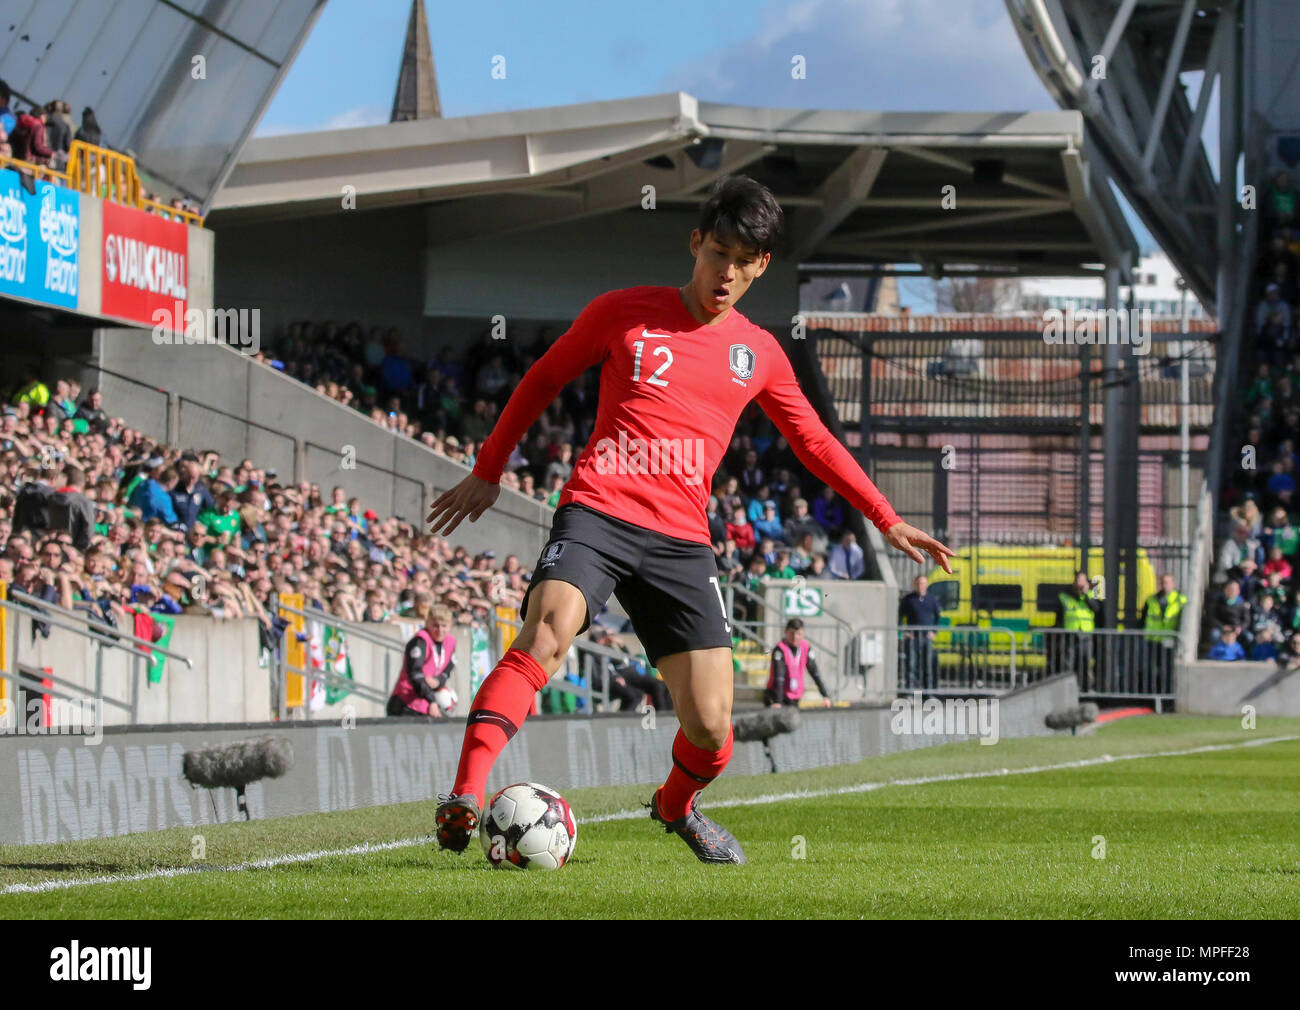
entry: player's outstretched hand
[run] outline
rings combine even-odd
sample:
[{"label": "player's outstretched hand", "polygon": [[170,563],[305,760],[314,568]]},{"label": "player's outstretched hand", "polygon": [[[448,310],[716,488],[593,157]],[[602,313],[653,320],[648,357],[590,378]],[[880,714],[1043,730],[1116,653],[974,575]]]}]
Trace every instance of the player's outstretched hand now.
[{"label": "player's outstretched hand", "polygon": [[495,503],[500,493],[500,486],[483,480],[471,473],[455,486],[443,492],[434,502],[426,519],[430,535],[449,536],[466,516],[475,523],[483,513]]},{"label": "player's outstretched hand", "polygon": [[952,570],[947,559],[955,555],[954,551],[933,537],[904,522],[900,522],[888,528],[883,535],[887,542],[919,563],[924,561],[921,551],[927,552],[946,573],[951,574]]}]

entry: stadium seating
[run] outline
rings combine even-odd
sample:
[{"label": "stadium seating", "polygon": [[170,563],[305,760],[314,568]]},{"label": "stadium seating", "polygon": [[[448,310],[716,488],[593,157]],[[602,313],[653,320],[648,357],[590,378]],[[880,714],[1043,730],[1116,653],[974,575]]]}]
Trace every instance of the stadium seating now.
[{"label": "stadium seating", "polygon": [[1254,283],[1245,320],[1240,390],[1228,422],[1232,435],[1225,440],[1224,475],[1212,582],[1217,592],[1207,593],[1204,651],[1215,649],[1226,626],[1237,626],[1243,658],[1293,660],[1300,656],[1300,606],[1291,567],[1300,561],[1300,549],[1294,524],[1297,514],[1295,495],[1296,440],[1300,427],[1300,351],[1296,325],[1300,302],[1296,273],[1300,244],[1296,206],[1300,194],[1287,173],[1281,171],[1258,187],[1263,196]]}]

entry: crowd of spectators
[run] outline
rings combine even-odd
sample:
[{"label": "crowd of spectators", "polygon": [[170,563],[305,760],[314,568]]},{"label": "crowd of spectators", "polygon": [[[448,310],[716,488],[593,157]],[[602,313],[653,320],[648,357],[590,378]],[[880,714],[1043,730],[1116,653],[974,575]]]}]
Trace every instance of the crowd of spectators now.
[{"label": "crowd of spectators", "polygon": [[[425,362],[406,357],[396,330],[327,321],[316,324],[304,321],[290,324],[275,343],[267,362],[323,394],[367,414],[373,422],[470,466],[510,396],[528,370],[558,335],[553,327],[539,327],[531,343],[497,340],[486,332],[463,353],[445,347]],[[846,507],[834,490],[816,481],[799,462],[790,446],[755,404],[742,417],[715,479],[706,514],[721,576],[753,590],[768,578],[861,578],[865,573],[865,553],[848,527]],[[501,484],[554,506],[595,424],[599,376],[595,368],[567,385],[511,454]]]},{"label": "crowd of spectators", "polygon": [[1300,434],[1300,340],[1294,322],[1300,303],[1296,272],[1300,248],[1299,192],[1288,172],[1278,172],[1263,190],[1261,240],[1255,275],[1255,309],[1251,322],[1253,339],[1246,342],[1240,410],[1239,439],[1230,439],[1224,494],[1228,523],[1227,535],[1218,549],[1213,580],[1217,588],[1209,602],[1211,659],[1275,659],[1288,663],[1300,658],[1300,602],[1292,568],[1300,562],[1300,530],[1296,525],[1297,438]]},{"label": "crowd of spectators", "polygon": [[[60,99],[21,108],[14,100],[10,87],[0,79],[0,156],[9,157],[36,167],[63,173],[67,168],[72,144],[76,140],[95,146],[105,146],[103,135],[94,111],[89,107],[83,108],[79,127],[73,120],[69,103]],[[142,197],[152,201],[168,203],[171,208],[193,212],[197,209],[193,202],[178,196],[166,201],[143,187],[140,192]]]},{"label": "crowd of spectators", "polygon": [[496,604],[518,606],[529,575],[514,554],[498,560],[492,550],[474,556],[397,518],[383,517],[341,489],[287,481],[249,460],[223,461],[215,451],[166,446],[106,414],[99,391],[83,394],[75,381],[56,380],[52,388],[30,373],[11,395],[0,417],[0,578],[15,588],[122,628],[137,607],[158,613],[208,615],[219,620],[255,616],[265,629],[264,644],[273,645],[283,626],[274,615],[274,594],[302,594],[306,606],[351,621],[421,620],[437,602],[451,608],[458,622],[486,626]]},{"label": "crowd of spectators", "polygon": [[37,166],[62,171],[66,168],[72,142],[76,140],[99,146],[102,141],[102,134],[93,110],[88,107],[83,110],[81,126],[77,126],[73,121],[69,104],[62,100],[53,100],[43,105],[37,104],[21,107],[15,102],[10,87],[0,79],[0,154]]}]

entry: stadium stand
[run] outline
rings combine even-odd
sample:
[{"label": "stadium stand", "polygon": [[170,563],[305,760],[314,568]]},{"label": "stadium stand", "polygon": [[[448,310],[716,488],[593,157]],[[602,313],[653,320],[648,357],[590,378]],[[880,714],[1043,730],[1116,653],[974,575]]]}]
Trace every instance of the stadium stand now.
[{"label": "stadium stand", "polygon": [[[1300,601],[1291,571],[1300,559],[1300,535],[1296,526],[1296,438],[1300,428],[1300,352],[1295,323],[1300,301],[1296,272],[1300,248],[1297,209],[1300,192],[1287,171],[1279,171],[1261,183],[1261,225],[1250,304],[1244,316],[1245,335],[1239,392],[1232,406],[1231,436],[1225,440],[1224,478],[1212,581],[1217,590],[1207,600],[1202,649],[1214,658],[1289,659],[1300,655]],[[1241,644],[1241,650],[1218,649],[1225,637]]]},{"label": "stadium stand", "polygon": [[286,485],[248,459],[225,466],[215,453],[162,445],[104,413],[96,390],[82,398],[77,383],[59,380],[50,388],[30,375],[5,407],[0,426],[0,545],[0,578],[29,592],[117,625],[137,606],[161,613],[207,614],[218,620],[256,616],[271,634],[276,631],[271,598],[276,592],[301,592],[314,608],[354,622],[380,622],[397,615],[422,617],[436,598],[453,607],[461,623],[482,623],[493,605],[521,600],[525,574],[513,554],[496,563],[490,552],[473,557],[438,538],[420,537],[410,525],[375,514],[337,488],[326,494],[315,484]]},{"label": "stadium stand", "polygon": [[[294,323],[280,335],[269,363],[291,377],[363,413],[378,425],[422,442],[435,451],[472,467],[477,451],[519,380],[559,331],[541,327],[532,343],[494,340],[486,333],[463,354],[445,347],[424,363],[405,358],[396,329],[365,328],[356,322],[301,322]],[[831,564],[846,528],[844,503],[805,469],[759,408],[752,406],[743,417],[715,480],[709,515],[720,573],[754,591],[764,579],[804,575],[811,578],[861,576],[851,567]],[[554,507],[574,460],[586,444],[594,424],[598,381],[594,370],[574,381],[542,416],[511,457],[502,484]]]},{"label": "stadium stand", "polygon": [[[48,383],[28,371],[0,415],[0,582],[113,627],[136,630],[147,614],[206,616],[218,621],[256,618],[263,648],[275,650],[286,629],[278,603],[281,594],[302,594],[305,608],[358,624],[423,618],[436,603],[451,607],[457,624],[486,629],[498,605],[517,609],[531,574],[515,554],[498,559],[491,549],[474,556],[395,517],[384,517],[338,487],[286,483],[253,460],[225,461],[213,450],[163,444],[108,414],[100,393],[63,378]],[[825,517],[837,514],[829,498],[818,498],[822,519],[814,518],[788,468],[790,447],[759,432],[734,438],[726,462],[755,492],[743,494],[740,477],[720,472],[710,514],[721,577],[756,593],[770,578],[829,578],[836,567],[822,548],[843,532]],[[561,410],[550,415],[551,428],[524,443],[539,450],[531,461],[522,455],[504,483],[528,492],[539,474],[561,481],[577,448],[577,425]],[[441,428],[429,433],[434,450],[472,466],[476,440],[464,444]],[[606,672],[616,687],[646,672],[634,637],[626,635],[627,662]],[[589,631],[592,642],[628,628],[618,613],[605,611]],[[543,699],[546,705],[574,704],[570,694]],[[568,678],[577,687],[586,687],[585,675],[575,669]],[[472,369],[467,380],[478,389],[481,369]],[[780,518],[791,495],[796,498],[784,525]],[[737,599],[737,610],[753,607],[751,600]],[[842,578],[853,565],[840,563]]]},{"label": "stadium stand", "polygon": [[8,85],[0,79],[0,167],[14,169],[28,184],[35,180],[47,181],[175,220],[201,225],[203,219],[192,202],[177,195],[165,203],[158,194],[146,188],[140,171],[131,153],[118,151],[103,142],[101,129],[92,108],[83,109],[81,125],[74,130],[68,102],[58,99],[20,109]]}]

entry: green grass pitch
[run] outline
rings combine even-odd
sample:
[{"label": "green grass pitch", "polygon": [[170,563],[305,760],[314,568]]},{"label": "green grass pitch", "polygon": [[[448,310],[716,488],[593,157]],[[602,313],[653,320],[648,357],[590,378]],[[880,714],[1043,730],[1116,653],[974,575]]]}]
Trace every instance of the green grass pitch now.
[{"label": "green grass pitch", "polygon": [[[1263,719],[1250,731],[1236,720],[1165,716],[1123,719],[1090,735],[940,746],[813,772],[720,779],[701,804],[744,843],[750,863],[740,868],[699,865],[683,844],[636,811],[652,790],[646,787],[573,790],[567,794],[580,821],[577,849],[569,865],[555,873],[493,870],[475,845],[458,858],[411,841],[431,834],[431,802],[44,846],[0,846],[0,918],[587,918],[683,917],[1084,918],[1294,918],[1300,915],[1300,719]],[[771,800],[771,796],[800,789],[823,795]],[[194,859],[195,832],[204,832],[205,858]],[[1244,744],[1276,737],[1294,737],[1256,746]]]}]

